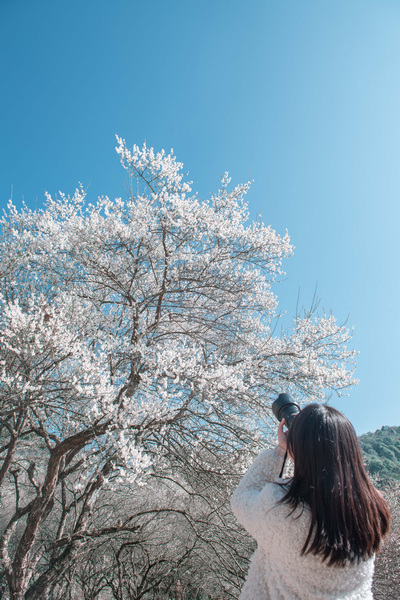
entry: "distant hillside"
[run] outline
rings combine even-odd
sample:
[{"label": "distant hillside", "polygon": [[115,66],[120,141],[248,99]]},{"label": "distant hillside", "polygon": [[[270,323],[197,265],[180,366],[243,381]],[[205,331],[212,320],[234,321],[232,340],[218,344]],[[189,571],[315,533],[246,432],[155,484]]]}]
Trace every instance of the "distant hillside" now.
[{"label": "distant hillside", "polygon": [[365,463],[370,473],[381,480],[391,478],[400,480],[400,427],[391,427],[385,426],[380,429],[372,433],[368,433],[360,436],[359,441],[363,452]]}]

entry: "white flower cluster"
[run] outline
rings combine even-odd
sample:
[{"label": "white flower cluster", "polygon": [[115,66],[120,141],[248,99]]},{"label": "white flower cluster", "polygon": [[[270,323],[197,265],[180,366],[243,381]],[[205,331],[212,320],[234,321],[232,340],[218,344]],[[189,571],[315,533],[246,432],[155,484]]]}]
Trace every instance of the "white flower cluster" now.
[{"label": "white flower cluster", "polygon": [[55,441],[86,431],[87,472],[106,459],[114,461],[116,473],[138,477],[150,469],[149,456],[157,457],[157,442],[169,436],[178,436],[179,427],[192,447],[203,441],[232,443],[237,431],[247,431],[254,439],[261,418],[270,412],[271,398],[285,388],[298,398],[321,399],[328,390],[344,390],[351,386],[354,352],[345,348],[350,334],[330,316],[319,318],[308,315],[296,320],[291,333],[272,335],[278,301],[271,289],[271,282],[282,272],[282,260],[290,256],[293,250],[287,233],[281,237],[270,226],[250,221],[245,197],[250,184],[230,188],[230,179],[225,173],[220,191],[205,202],[193,195],[181,172],[182,166],[171,154],[134,146],[131,151],[119,137],[117,151],[131,178],[131,196],[126,200],[102,197],[94,204],[88,204],[81,186],[72,197],[47,195],[47,205],[40,211],[18,210],[11,204],[1,221],[1,284],[0,387],[2,411],[23,410],[28,422]]}]

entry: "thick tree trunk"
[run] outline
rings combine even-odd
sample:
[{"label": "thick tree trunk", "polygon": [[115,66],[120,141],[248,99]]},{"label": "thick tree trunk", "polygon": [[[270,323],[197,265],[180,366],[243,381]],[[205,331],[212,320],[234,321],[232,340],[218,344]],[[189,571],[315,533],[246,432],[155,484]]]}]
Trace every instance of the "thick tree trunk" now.
[{"label": "thick tree trunk", "polygon": [[[13,562],[9,561],[7,577],[10,590],[10,600],[24,600],[26,590],[29,584],[27,580],[29,569],[29,560],[37,534],[40,523],[47,514],[47,510],[54,500],[54,495],[57,484],[60,467],[63,458],[67,452],[73,449],[80,449],[97,434],[102,434],[108,427],[108,422],[96,427],[84,430],[66,439],[52,450],[48,464],[46,476],[42,488],[38,490],[38,496],[30,503],[25,529],[21,537],[15,553]],[[49,583],[53,582],[50,577],[49,581],[43,581],[44,586],[40,585],[40,596],[34,595],[29,597],[45,600]],[[99,475],[92,487],[94,491],[101,486],[103,474]],[[90,514],[91,505],[88,501],[92,494],[88,494],[87,508],[82,511],[84,515],[86,511]],[[111,467],[107,464],[103,469],[108,473]]]},{"label": "thick tree trunk", "polygon": [[24,579],[21,577],[16,577],[12,576],[9,580],[10,600],[24,600]]}]

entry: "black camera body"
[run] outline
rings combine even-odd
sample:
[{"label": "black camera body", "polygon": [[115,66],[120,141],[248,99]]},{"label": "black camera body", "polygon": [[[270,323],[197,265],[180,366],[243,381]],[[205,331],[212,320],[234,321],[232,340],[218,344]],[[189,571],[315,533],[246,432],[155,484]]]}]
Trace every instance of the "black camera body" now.
[{"label": "black camera body", "polygon": [[284,418],[286,427],[289,428],[292,424],[294,419],[301,410],[299,405],[292,400],[291,396],[287,393],[281,393],[278,397],[272,404],[272,410],[274,415],[279,422]]}]

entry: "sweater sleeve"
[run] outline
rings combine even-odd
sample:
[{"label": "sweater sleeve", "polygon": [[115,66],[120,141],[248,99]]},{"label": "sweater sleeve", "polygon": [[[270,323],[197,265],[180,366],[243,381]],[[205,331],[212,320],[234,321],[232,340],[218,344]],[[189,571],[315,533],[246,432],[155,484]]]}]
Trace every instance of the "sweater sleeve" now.
[{"label": "sweater sleeve", "polygon": [[275,503],[272,493],[272,486],[279,475],[283,462],[285,451],[279,445],[274,449],[263,450],[256,458],[241,480],[237,488],[234,492],[231,498],[231,505],[233,513],[238,520],[253,537],[257,540],[257,531],[259,534],[259,527],[261,512],[267,510],[272,507]]}]

